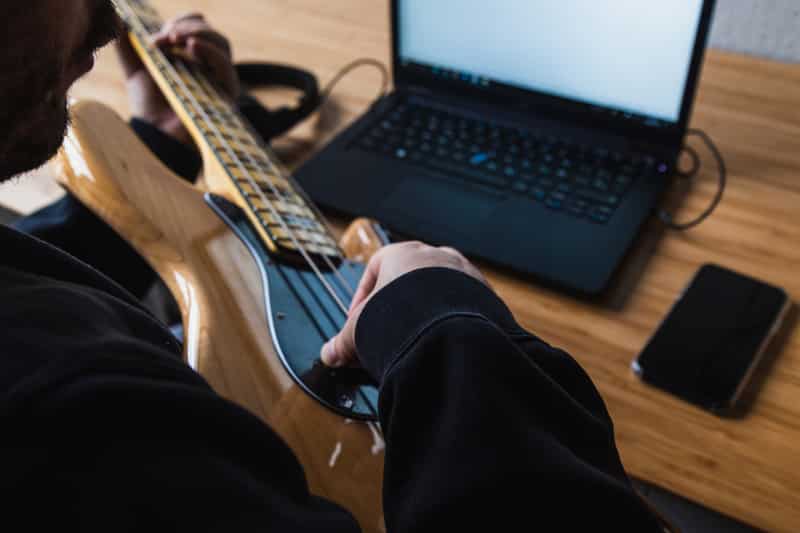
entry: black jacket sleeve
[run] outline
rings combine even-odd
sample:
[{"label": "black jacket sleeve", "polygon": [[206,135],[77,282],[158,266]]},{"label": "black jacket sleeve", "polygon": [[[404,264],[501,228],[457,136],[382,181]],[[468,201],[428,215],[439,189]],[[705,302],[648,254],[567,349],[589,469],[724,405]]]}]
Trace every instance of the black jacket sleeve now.
[{"label": "black jacket sleeve", "polygon": [[379,412],[387,443],[384,495],[388,531],[468,531],[493,528],[501,530],[618,531],[659,531],[658,524],[632,489],[615,447],[612,423],[601,398],[587,375],[572,358],[522,330],[504,304],[483,284],[463,274],[447,269],[424,269],[410,273],[386,287],[368,303],[357,326],[356,343],[365,366],[381,384]]}]

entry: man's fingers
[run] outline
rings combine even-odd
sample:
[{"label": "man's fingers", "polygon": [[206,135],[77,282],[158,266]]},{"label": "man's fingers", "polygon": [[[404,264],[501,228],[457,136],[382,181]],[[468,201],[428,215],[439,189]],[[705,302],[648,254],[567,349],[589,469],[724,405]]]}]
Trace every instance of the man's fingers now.
[{"label": "man's fingers", "polygon": [[209,73],[214,82],[220,85],[227,95],[234,98],[238,96],[240,88],[238,78],[232,63],[230,44],[226,38],[214,30],[197,14],[189,14],[182,18],[171,22],[164,26],[160,32],[151,37],[152,44],[167,49],[172,48],[174,54],[182,56],[204,67]]},{"label": "man's fingers", "polygon": [[209,24],[202,20],[187,20],[176,23],[170,23],[166,25],[157,33],[150,38],[157,46],[180,46],[185,45],[186,41],[191,38],[198,38],[213,43],[230,55],[231,53],[231,47],[228,39],[218,32],[214,31]]},{"label": "man's fingers", "polygon": [[333,367],[339,367],[351,364],[357,360],[357,353],[355,343],[355,326],[360,314],[376,287],[381,269],[382,260],[385,255],[381,249],[369,261],[351,302],[346,323],[340,332],[326,343],[321,350],[321,360],[327,365]]},{"label": "man's fingers", "polygon": [[178,27],[184,27],[188,25],[201,26],[208,27],[208,24],[202,14],[195,12],[190,12],[172,19],[163,24],[158,33],[161,34],[169,34]]},{"label": "man's fingers", "polygon": [[187,12],[187,13],[180,15],[170,22],[174,24],[182,21],[191,20],[195,20],[204,21],[205,19],[204,15],[199,12]]},{"label": "man's fingers", "polygon": [[[357,360],[357,356],[354,336],[354,332],[357,316],[354,315],[349,317],[341,332],[327,342],[322,348],[320,356],[323,363],[330,367],[335,368],[346,366]],[[359,310],[364,306],[359,306]]]},{"label": "man's fingers", "polygon": [[416,270],[426,268],[445,268],[462,272],[484,282],[485,280],[479,271],[458,251],[450,247],[437,248],[418,242],[406,242],[387,246],[377,252],[368,264],[353,298],[346,322],[341,332],[324,345],[321,351],[322,361],[329,366],[336,367],[345,366],[357,362],[358,356],[355,344],[355,328],[362,312],[374,294],[390,283],[404,275]]},{"label": "man's fingers", "polygon": [[186,49],[189,56],[193,61],[203,66],[211,75],[214,80],[221,85],[226,94],[235,98],[239,92],[239,85],[236,73],[231,67],[230,57],[227,52],[221,49],[215,44],[199,39],[193,37],[188,40]]},{"label": "man's fingers", "polygon": [[348,310],[348,315],[350,315],[354,309],[368,298],[375,288],[380,270],[381,261],[383,254],[379,250],[369,261],[355,292]]}]

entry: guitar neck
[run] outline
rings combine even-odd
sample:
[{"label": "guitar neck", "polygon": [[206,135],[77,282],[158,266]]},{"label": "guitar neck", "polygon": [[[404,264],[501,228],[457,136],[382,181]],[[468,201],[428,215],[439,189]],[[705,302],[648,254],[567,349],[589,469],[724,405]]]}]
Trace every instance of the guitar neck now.
[{"label": "guitar neck", "polygon": [[179,58],[169,57],[149,41],[150,36],[158,32],[164,23],[157,12],[143,0],[113,0],[119,14],[127,25],[131,42],[155,81],[196,142],[225,173],[227,195],[245,210],[270,252],[295,256],[301,253],[308,262],[310,255],[321,256],[329,261],[341,258],[341,252],[318,212],[308,201],[264,141],[254,131],[232,102],[195,66]]}]

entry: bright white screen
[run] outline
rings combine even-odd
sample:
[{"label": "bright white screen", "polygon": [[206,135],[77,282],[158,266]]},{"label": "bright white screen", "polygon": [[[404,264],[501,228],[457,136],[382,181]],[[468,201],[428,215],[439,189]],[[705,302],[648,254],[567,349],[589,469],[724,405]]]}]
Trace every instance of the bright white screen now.
[{"label": "bright white screen", "polygon": [[703,0],[400,0],[400,59],[479,75],[503,83],[571,99],[673,122],[678,120],[701,13]]}]

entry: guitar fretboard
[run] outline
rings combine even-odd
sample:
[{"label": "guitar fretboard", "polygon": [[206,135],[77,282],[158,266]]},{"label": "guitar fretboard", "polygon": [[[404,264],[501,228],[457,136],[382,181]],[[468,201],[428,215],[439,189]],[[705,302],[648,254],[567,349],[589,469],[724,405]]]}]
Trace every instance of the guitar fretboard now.
[{"label": "guitar fretboard", "polygon": [[113,0],[118,12],[127,25],[131,40],[151,74],[173,107],[194,133],[196,141],[203,144],[224,168],[237,194],[246,207],[248,216],[255,225],[269,248],[274,252],[313,254],[325,257],[328,261],[342,257],[338,246],[317,213],[298,192],[288,175],[272,152],[252,129],[236,108],[197,67],[179,58],[169,58],[150,42],[149,37],[159,31],[163,23],[157,12],[143,0]]}]

